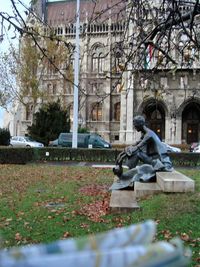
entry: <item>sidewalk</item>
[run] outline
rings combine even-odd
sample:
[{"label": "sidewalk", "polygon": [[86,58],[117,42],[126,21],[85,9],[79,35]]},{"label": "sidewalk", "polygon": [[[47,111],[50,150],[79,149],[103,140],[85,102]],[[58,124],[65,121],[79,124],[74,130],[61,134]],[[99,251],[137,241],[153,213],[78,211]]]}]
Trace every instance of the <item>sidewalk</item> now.
[{"label": "sidewalk", "polygon": [[[111,169],[116,166],[115,165],[114,161],[113,163],[94,162],[74,161],[46,161],[44,162],[39,162],[35,164],[39,164],[45,165],[68,166],[74,166],[83,167],[85,166],[97,168],[107,168]],[[189,167],[191,166],[186,167],[188,166],[181,167],[183,166],[174,166],[174,169],[200,169],[200,166],[196,166],[196,167],[193,166]],[[124,165],[123,167],[126,168],[128,167]]]}]

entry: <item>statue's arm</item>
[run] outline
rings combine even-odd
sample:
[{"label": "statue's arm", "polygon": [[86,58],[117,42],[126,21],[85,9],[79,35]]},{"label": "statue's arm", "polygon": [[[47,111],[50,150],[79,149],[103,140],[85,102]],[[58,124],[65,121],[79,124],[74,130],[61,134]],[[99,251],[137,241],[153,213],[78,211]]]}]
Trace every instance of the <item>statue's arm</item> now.
[{"label": "statue's arm", "polygon": [[152,138],[151,134],[148,132],[146,132],[137,144],[136,146],[138,150],[139,149],[140,150],[147,145],[148,141],[149,143]]}]

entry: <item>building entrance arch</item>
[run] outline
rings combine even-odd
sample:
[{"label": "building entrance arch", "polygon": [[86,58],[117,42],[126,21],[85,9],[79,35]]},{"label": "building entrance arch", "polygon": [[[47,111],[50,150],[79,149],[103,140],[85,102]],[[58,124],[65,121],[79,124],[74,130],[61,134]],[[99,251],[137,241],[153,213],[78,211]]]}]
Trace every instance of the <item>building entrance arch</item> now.
[{"label": "building entrance arch", "polygon": [[162,140],[166,139],[165,138],[165,111],[163,107],[160,103],[154,102],[150,102],[145,106],[143,110],[143,114],[145,115],[148,127],[154,131],[159,137]]},{"label": "building entrance arch", "polygon": [[200,138],[200,115],[199,117],[200,111],[200,104],[195,102],[190,102],[184,109],[182,113],[182,140],[183,140],[188,144],[190,144],[194,142],[199,142]]}]

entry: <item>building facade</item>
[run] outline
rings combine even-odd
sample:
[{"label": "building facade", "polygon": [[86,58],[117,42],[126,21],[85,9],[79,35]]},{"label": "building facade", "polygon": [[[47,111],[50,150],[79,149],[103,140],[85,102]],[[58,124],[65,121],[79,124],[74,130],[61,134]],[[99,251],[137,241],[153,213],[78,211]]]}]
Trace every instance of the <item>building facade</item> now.
[{"label": "building facade", "polygon": [[[132,122],[133,116],[144,113],[148,124],[159,136],[162,140],[170,144],[192,143],[200,140],[200,61],[198,51],[187,44],[187,36],[178,27],[171,37],[176,46],[169,52],[170,57],[176,59],[178,63],[175,68],[170,62],[166,64],[166,58],[157,50],[148,45],[144,50],[149,52],[142,59],[144,67],[135,64],[140,61],[137,52],[137,33],[139,29],[136,22],[141,14],[137,14],[136,6],[130,6],[129,1],[109,0],[94,1],[86,0],[80,0],[80,75],[79,98],[79,122],[82,127],[86,127],[92,132],[97,132],[109,142],[121,144],[132,144],[139,138],[134,130]],[[64,38],[66,42],[72,44],[68,64],[73,64],[74,58],[73,54],[75,42],[75,36],[76,0],[54,1],[37,0],[37,5],[33,7],[34,11],[47,24],[46,31],[51,28],[57,36]],[[42,78],[40,84],[41,90],[46,90],[52,100],[61,99],[63,105],[69,109],[72,123],[73,123],[73,86],[59,73],[49,69]],[[27,126],[32,123],[31,104],[28,109],[19,104],[20,114],[18,118],[18,126],[14,133],[25,135]],[[188,45],[188,51],[180,54],[180,47]],[[160,42],[162,49],[166,51],[167,40]],[[183,12],[189,12],[190,6],[183,5]],[[151,20],[151,12],[146,12],[146,20]],[[199,24],[198,18],[195,22],[198,29]],[[131,54],[132,60],[126,61]],[[156,6],[160,1],[153,1]],[[133,17],[127,21],[128,16]]]}]

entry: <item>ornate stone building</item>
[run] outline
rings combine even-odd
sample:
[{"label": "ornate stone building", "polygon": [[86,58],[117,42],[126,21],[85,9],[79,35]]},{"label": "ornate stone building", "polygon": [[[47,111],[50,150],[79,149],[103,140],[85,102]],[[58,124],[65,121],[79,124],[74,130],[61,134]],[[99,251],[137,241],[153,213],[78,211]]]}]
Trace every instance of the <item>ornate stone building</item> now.
[{"label": "ornate stone building", "polygon": [[[178,63],[175,70],[172,64],[166,63],[166,59],[157,51],[148,46],[149,52],[145,67],[137,66],[134,59],[127,64],[127,55],[136,48],[134,42],[137,38],[138,28],[133,19],[126,22],[130,12],[129,1],[111,0],[92,1],[88,0],[80,0],[80,60],[79,117],[81,125],[88,128],[92,132],[97,132],[112,143],[130,144],[139,138],[133,129],[132,120],[133,116],[141,113],[145,115],[149,125],[160,137],[164,141],[171,144],[191,143],[200,140],[200,64],[198,52],[192,47],[188,48],[188,52],[181,55],[177,47],[186,46],[187,36],[177,27],[176,34],[173,34],[172,39],[176,45],[169,53],[172,58],[176,58]],[[72,0],[58,1],[48,0],[38,0],[34,10],[54,31],[59,36],[63,36],[67,42],[72,43],[72,48],[70,61],[73,65],[73,46],[75,42],[75,31],[76,1]],[[44,76],[40,85],[43,90],[47,90],[52,99],[60,98],[65,106],[70,110],[70,116],[73,121],[73,86],[66,82],[58,72],[49,71]],[[18,118],[18,133],[25,134],[27,125],[31,123],[29,112],[22,109],[20,121]],[[161,46],[166,50],[167,40],[162,42]],[[190,7],[183,5],[183,12],[188,11]],[[135,8],[135,20],[140,18]],[[200,23],[197,18],[195,22],[198,29]],[[151,17],[150,11],[146,16],[147,21]],[[158,1],[152,1],[156,5]]]}]

